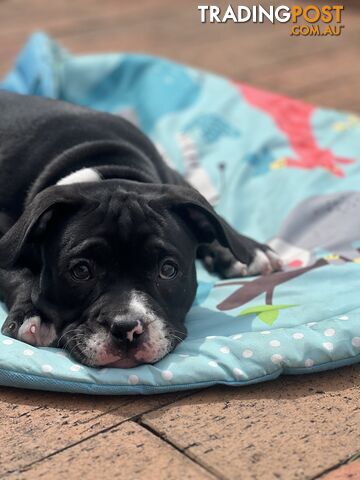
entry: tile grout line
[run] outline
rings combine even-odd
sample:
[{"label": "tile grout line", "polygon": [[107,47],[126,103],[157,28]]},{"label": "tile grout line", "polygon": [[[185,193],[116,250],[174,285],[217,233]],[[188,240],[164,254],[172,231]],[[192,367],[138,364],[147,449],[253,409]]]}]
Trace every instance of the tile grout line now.
[{"label": "tile grout line", "polygon": [[[83,422],[79,422],[82,424],[80,425],[85,425],[92,421],[103,417],[114,412],[120,408],[122,409],[126,406],[134,402],[134,400],[132,400],[129,396],[129,401],[125,403],[120,407],[118,406],[111,408],[108,410],[95,416],[90,418]],[[145,412],[133,415],[126,420],[131,420],[140,416],[144,414],[147,414],[157,410],[159,408],[170,405],[172,402],[170,402]],[[179,396],[180,397],[173,401],[175,402],[181,399],[185,397]],[[44,407],[40,407],[38,408],[42,408]]]},{"label": "tile grout line", "polygon": [[[226,477],[216,469],[208,465],[197,458],[188,452],[186,448],[181,447],[167,438],[166,436],[162,436],[159,432],[149,425],[147,423],[143,422],[141,418],[144,415],[140,415],[138,419],[139,420],[135,420],[138,424],[155,436],[157,437],[170,446],[179,452],[187,458],[193,463],[194,463],[202,468],[210,474],[215,477],[219,480],[228,480],[228,477]],[[134,419],[131,420],[134,421]]]},{"label": "tile grout line", "polygon": [[359,461],[360,455],[360,451],[357,452],[344,460],[337,463],[337,464],[330,467],[324,470],[315,476],[310,479],[312,480],[316,480],[320,479],[325,475],[334,471],[345,465],[347,465]]},{"label": "tile grout line", "polygon": [[53,452],[30,463],[20,467],[16,469],[9,470],[3,473],[0,473],[0,479],[5,478],[15,473],[22,473],[28,471],[32,467],[44,461],[53,457],[62,452],[72,448],[77,445],[85,442],[99,435],[107,432],[119,426],[124,423],[132,421],[138,424],[137,419],[142,416],[172,404],[173,403],[178,400],[178,399],[164,404],[156,408],[152,408],[139,414],[134,415],[119,422],[115,423],[110,426],[100,430],[97,432],[72,443],[61,448]]}]

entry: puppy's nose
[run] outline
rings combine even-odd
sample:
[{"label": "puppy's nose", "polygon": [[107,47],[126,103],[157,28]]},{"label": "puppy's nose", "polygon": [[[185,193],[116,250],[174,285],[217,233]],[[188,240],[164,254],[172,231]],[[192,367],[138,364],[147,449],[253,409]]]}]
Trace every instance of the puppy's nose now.
[{"label": "puppy's nose", "polygon": [[115,320],[110,329],[111,334],[118,340],[124,341],[125,340],[132,342],[136,340],[143,332],[143,328],[139,320],[132,320],[122,319],[120,320]]}]

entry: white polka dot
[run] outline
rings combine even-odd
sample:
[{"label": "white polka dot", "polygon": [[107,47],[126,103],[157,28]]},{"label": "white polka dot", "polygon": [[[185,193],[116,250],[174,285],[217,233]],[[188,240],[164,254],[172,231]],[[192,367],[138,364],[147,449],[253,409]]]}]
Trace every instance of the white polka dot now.
[{"label": "white polka dot", "polygon": [[281,363],[283,359],[282,355],[278,354],[273,354],[271,357],[271,361],[276,364],[280,364]]},{"label": "white polka dot", "polygon": [[355,337],[351,340],[353,341],[351,342],[353,346],[358,347],[360,347],[360,337]]},{"label": "white polka dot", "polygon": [[128,378],[128,383],[131,385],[135,385],[139,383],[139,377],[135,375],[130,375]]},{"label": "white polka dot", "polygon": [[335,330],[332,328],[328,328],[330,329],[326,329],[324,332],[324,335],[328,337],[334,336],[335,334]]},{"label": "white polka dot", "polygon": [[242,352],[242,356],[245,358],[251,358],[253,355],[253,351],[249,349],[246,349]]},{"label": "white polka dot", "polygon": [[9,339],[4,339],[2,343],[5,345],[11,345],[13,344],[13,340]]},{"label": "white polka dot", "polygon": [[324,342],[323,345],[324,348],[329,351],[332,351],[334,347],[333,343],[329,342]]},{"label": "white polka dot", "polygon": [[167,370],[163,371],[161,375],[162,375],[163,379],[167,380],[171,380],[173,378],[173,374],[170,370]]},{"label": "white polka dot", "polygon": [[348,316],[344,315],[337,317],[341,320],[347,320],[350,318]]},{"label": "white polka dot", "polygon": [[30,349],[27,349],[23,351],[23,355],[28,356],[32,356],[34,353],[34,351]]},{"label": "white polka dot", "polygon": [[317,325],[317,322],[311,322],[306,324],[308,325],[306,326],[310,326],[309,327]]},{"label": "white polka dot", "polygon": [[276,340],[273,340],[269,342],[270,344],[270,346],[275,347],[279,347],[281,345],[280,341]]},{"label": "white polka dot", "polygon": [[191,355],[187,354],[179,354],[180,357],[185,358],[189,357]]},{"label": "white polka dot", "polygon": [[230,352],[230,350],[228,346],[224,346],[220,348],[220,352],[224,353],[225,354],[231,353]]},{"label": "white polka dot", "polygon": [[217,338],[216,336],[207,336],[206,339],[209,340]]},{"label": "white polka dot", "polygon": [[237,335],[233,335],[232,338],[232,339],[237,340],[241,338],[242,338],[242,334],[235,334]]},{"label": "white polka dot", "polygon": [[295,333],[291,336],[296,340],[300,340],[304,338],[304,335],[302,333],[298,332],[296,333]]},{"label": "white polka dot", "polygon": [[218,367],[218,362],[212,360],[208,362],[208,365],[212,367]]},{"label": "white polka dot", "polygon": [[314,361],[312,359],[308,358],[309,359],[306,359],[304,363],[305,367],[312,367],[314,365]]},{"label": "white polka dot", "polygon": [[70,369],[71,371],[76,372],[80,371],[82,367],[79,365],[75,364],[71,366]]},{"label": "white polka dot", "polygon": [[272,333],[269,331],[263,331],[259,332],[263,335],[267,335]]},{"label": "white polka dot", "polygon": [[99,370],[100,375],[101,374],[104,374],[108,372],[109,369],[107,368],[103,368]]},{"label": "white polka dot", "polygon": [[46,365],[42,365],[42,368],[41,366],[43,372],[45,373],[49,373],[53,371],[53,367],[51,365],[45,364]]},{"label": "white polka dot", "polygon": [[234,368],[233,371],[234,376],[237,378],[239,378],[244,376],[244,372],[239,368]]}]

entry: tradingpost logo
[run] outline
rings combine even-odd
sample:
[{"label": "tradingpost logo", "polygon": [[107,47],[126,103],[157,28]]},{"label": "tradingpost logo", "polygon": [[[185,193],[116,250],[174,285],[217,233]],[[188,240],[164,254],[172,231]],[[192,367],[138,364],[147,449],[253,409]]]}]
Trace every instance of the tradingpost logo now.
[{"label": "tradingpost logo", "polygon": [[301,6],[296,4],[291,6],[285,5],[264,7],[260,5],[246,6],[240,5],[234,6],[230,5],[221,8],[215,5],[198,5],[201,23],[226,23],[230,21],[239,24],[248,22],[259,23],[269,22],[273,23],[290,23],[290,28],[289,32],[291,36],[340,36],[343,28],[342,15],[344,10],[344,6],[339,4],[333,5],[328,4],[320,6],[312,5]]}]

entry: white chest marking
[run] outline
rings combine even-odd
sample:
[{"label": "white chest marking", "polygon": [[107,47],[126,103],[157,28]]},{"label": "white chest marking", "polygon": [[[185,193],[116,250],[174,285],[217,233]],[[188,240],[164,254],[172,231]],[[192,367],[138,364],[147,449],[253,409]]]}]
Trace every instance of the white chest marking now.
[{"label": "white chest marking", "polygon": [[94,169],[90,168],[82,168],[64,177],[57,182],[57,185],[67,185],[76,183],[95,182],[99,182],[101,179],[100,175]]}]

